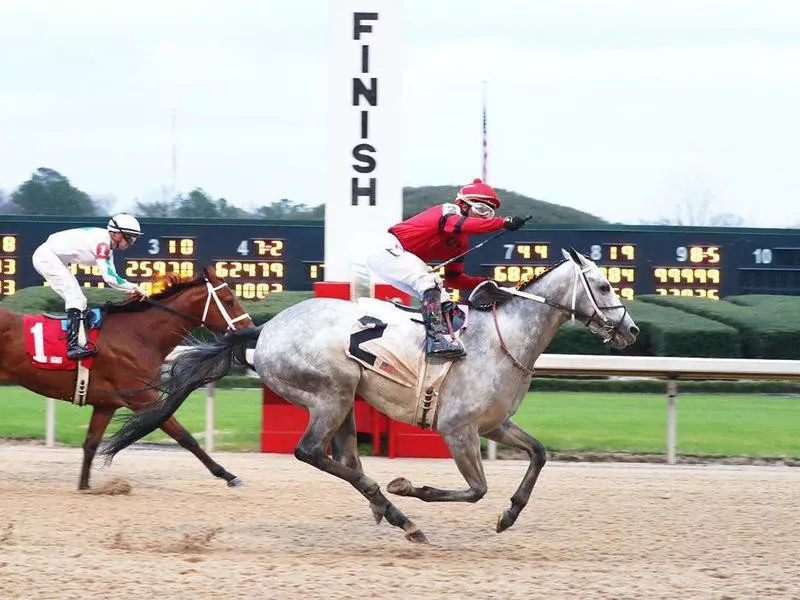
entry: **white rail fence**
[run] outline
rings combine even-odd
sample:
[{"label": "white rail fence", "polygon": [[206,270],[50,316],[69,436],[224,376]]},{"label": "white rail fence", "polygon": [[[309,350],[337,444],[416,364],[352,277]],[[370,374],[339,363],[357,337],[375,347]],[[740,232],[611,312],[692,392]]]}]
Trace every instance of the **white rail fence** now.
[{"label": "white rail fence", "polygon": [[[619,376],[657,378],[666,380],[667,413],[666,442],[668,464],[675,464],[677,455],[677,410],[678,382],[684,380],[800,380],[800,361],[664,357],[642,357],[542,354],[535,365],[537,375],[566,376]],[[212,383],[206,389],[205,449],[210,452],[214,447],[214,411],[215,389]],[[46,446],[51,447],[55,445],[55,401],[48,398],[46,414]],[[488,457],[493,460],[496,456],[496,444],[490,441],[488,447]],[[171,361],[188,347],[179,347],[166,358]],[[248,350],[247,359],[251,362],[253,350]]]}]

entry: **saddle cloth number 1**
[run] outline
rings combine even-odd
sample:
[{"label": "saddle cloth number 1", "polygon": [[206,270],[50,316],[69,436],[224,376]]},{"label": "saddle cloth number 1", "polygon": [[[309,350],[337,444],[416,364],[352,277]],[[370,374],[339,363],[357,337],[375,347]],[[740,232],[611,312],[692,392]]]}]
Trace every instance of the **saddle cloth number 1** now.
[{"label": "saddle cloth number 1", "polygon": [[[33,366],[44,369],[57,370],[73,370],[77,368],[77,362],[66,357],[66,333],[62,328],[61,321],[40,316],[25,315],[24,320],[25,344],[26,350],[30,357],[30,362]],[[95,343],[99,334],[99,329],[92,329],[88,331],[90,341]],[[90,356],[82,360],[85,367],[90,368],[94,357]]]},{"label": "saddle cloth number 1", "polygon": [[50,361],[45,353],[44,336],[44,325],[42,321],[38,321],[29,330],[33,336],[34,346],[34,353],[32,357],[33,360],[39,363],[46,363],[51,361],[56,364],[60,364],[63,359],[61,356],[50,357]]}]

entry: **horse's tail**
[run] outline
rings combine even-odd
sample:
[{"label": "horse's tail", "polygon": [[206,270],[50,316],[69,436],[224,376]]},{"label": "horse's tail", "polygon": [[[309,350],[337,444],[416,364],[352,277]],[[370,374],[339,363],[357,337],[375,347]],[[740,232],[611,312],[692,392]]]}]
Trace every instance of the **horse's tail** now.
[{"label": "horse's tail", "polygon": [[227,374],[232,367],[239,365],[254,368],[246,359],[247,346],[258,338],[261,332],[261,327],[232,331],[210,342],[196,342],[191,349],[179,354],[170,364],[166,373],[162,378],[160,400],[151,404],[144,411],[124,415],[118,418],[123,424],[121,428],[105,442],[101,454],[105,455],[108,464],[117,453],[155,430],[176,412],[188,396],[199,387],[218,380]]}]

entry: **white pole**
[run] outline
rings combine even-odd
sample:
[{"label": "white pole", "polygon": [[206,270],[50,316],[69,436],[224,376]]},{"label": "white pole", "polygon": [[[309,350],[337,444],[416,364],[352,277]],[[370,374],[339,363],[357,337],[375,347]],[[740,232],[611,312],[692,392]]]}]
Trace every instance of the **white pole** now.
[{"label": "white pole", "polygon": [[675,379],[668,379],[667,384],[668,403],[667,420],[667,460],[668,464],[676,464],[677,419],[677,383]]},{"label": "white pole", "polygon": [[487,440],[487,460],[496,460],[497,456],[497,443],[493,440]]},{"label": "white pole", "polygon": [[45,443],[46,447],[51,448],[55,446],[55,400],[52,398],[46,398],[46,439]]},{"label": "white pole", "polygon": [[213,452],[214,446],[214,404],[215,386],[214,382],[210,382],[206,388],[206,416],[205,439],[205,448],[206,452]]}]

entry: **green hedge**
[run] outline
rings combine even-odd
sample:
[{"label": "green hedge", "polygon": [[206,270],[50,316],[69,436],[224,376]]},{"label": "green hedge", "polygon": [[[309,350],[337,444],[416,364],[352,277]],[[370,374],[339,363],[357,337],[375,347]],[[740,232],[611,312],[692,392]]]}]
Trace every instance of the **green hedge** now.
[{"label": "green hedge", "polygon": [[547,347],[545,351],[549,353],[568,354],[603,355],[609,354],[613,349],[607,344],[604,344],[599,336],[593,333],[585,326],[581,323],[577,323],[573,324],[569,322],[560,328],[551,342]]},{"label": "green hedge", "polygon": [[626,304],[631,316],[641,330],[639,338],[626,354],[658,356],[711,357],[737,358],[741,356],[739,334],[734,328],[710,319],[686,313],[668,306],[661,306],[644,302],[631,301]]},{"label": "green hedge", "polygon": [[286,308],[290,306],[310,298],[314,296],[313,292],[289,291],[279,293],[271,294],[265,299],[252,301],[241,302],[255,322],[259,325],[269,320]]},{"label": "green hedge", "polygon": [[[551,353],[600,355],[614,354],[658,356],[777,358],[800,359],[800,298],[780,296],[739,296],[721,301],[663,296],[643,296],[625,305],[641,330],[637,343],[622,351],[614,350],[581,324],[568,324],[561,328],[546,350]],[[63,311],[63,302],[50,288],[30,287],[2,300],[2,307],[29,314]],[[312,292],[289,291],[271,295],[263,300],[242,302],[257,324],[264,323],[289,306],[312,297]],[[108,301],[120,301],[126,296],[109,289],[85,288],[90,305],[101,305]],[[191,334],[205,340],[209,334],[205,330],[196,329]]]},{"label": "green hedge", "polygon": [[[36,286],[20,289],[14,295],[5,297],[0,304],[5,308],[12,311],[28,314],[38,314],[44,312],[63,313],[65,309],[63,300],[49,287]],[[121,301],[127,298],[126,294],[107,288],[83,288],[90,306],[98,306],[110,301]]]},{"label": "green hedge", "polygon": [[[64,301],[49,287],[36,286],[21,289],[14,295],[3,298],[1,304],[5,309],[28,314],[37,314],[43,312],[64,312]],[[313,296],[313,292],[288,291],[269,295],[266,299],[253,301],[242,301],[243,305],[256,322],[260,324],[268,320],[287,307]],[[110,301],[123,301],[128,295],[108,288],[83,288],[90,306],[100,306]]]},{"label": "green hedge", "polygon": [[800,296],[760,295],[727,296],[724,300],[737,305],[751,307],[756,309],[762,313],[770,313],[773,315],[778,315],[783,319],[788,319],[800,322]]},{"label": "green hedge", "polygon": [[756,308],[723,300],[718,301],[700,298],[661,296],[639,296],[640,301],[674,308],[686,313],[705,317],[733,327],[739,332],[742,356],[748,358],[789,359],[800,359],[800,346],[797,342],[800,337],[800,322],[791,318],[787,318],[783,313],[773,310],[760,310]]},{"label": "green hedge", "polygon": [[564,324],[545,351],[549,353],[594,355],[617,354],[643,356],[729,357],[741,357],[739,334],[734,328],[710,319],[695,315],[689,315],[674,308],[634,301],[627,301],[625,306],[641,331],[636,343],[628,348],[619,351],[604,343],[583,324]]}]

